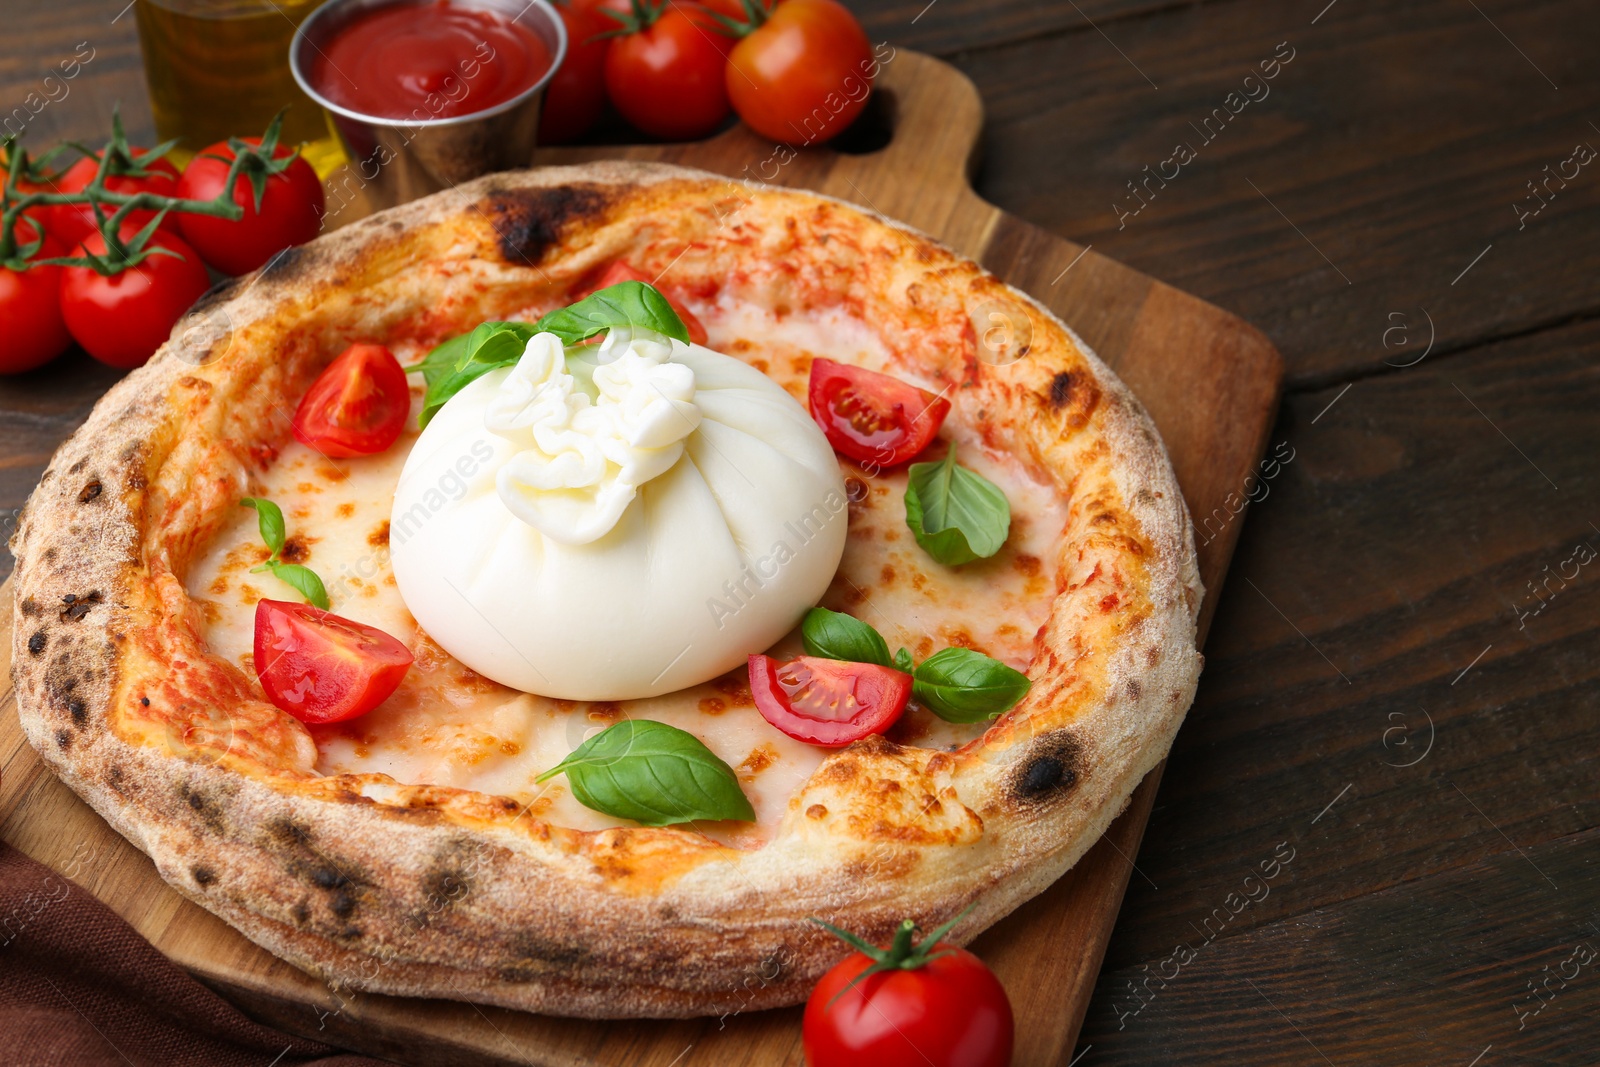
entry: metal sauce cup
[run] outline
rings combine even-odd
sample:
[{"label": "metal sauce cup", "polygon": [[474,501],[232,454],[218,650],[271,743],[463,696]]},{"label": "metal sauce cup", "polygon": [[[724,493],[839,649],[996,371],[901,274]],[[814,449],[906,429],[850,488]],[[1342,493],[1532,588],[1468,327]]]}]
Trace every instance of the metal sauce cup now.
[{"label": "metal sauce cup", "polygon": [[330,101],[309,78],[312,61],[333,38],[360,16],[378,8],[428,5],[438,0],[330,0],[302,23],[290,44],[289,66],[298,85],[327,112],[344,145],[352,170],[373,208],[380,209],[421,197],[491,172],[530,165],[534,151],[544,90],[565,58],[568,41],[563,22],[548,0],[449,0],[455,7],[495,11],[525,26],[544,42],[552,57],[551,67],[539,80],[517,96],[485,110],[444,118],[399,119],[362,114]]}]

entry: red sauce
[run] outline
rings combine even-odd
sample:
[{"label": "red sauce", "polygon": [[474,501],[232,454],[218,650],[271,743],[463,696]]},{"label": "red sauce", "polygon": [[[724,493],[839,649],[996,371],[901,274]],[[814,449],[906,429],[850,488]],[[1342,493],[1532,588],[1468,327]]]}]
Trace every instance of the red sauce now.
[{"label": "red sauce", "polygon": [[366,12],[339,31],[314,61],[309,77],[322,96],[344,108],[377,118],[423,121],[484,111],[512,99],[534,85],[551,67],[550,48],[530,29],[498,12],[438,0],[433,3],[392,5]]}]

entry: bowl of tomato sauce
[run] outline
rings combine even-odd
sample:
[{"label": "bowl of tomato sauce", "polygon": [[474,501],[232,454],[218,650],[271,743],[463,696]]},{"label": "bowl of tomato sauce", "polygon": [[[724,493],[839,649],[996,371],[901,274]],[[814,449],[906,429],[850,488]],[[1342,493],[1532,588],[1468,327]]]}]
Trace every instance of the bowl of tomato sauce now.
[{"label": "bowl of tomato sauce", "polygon": [[335,196],[358,195],[373,207],[391,206],[496,171],[529,165],[536,142],[543,91],[566,55],[567,39],[563,22],[548,0],[330,0],[302,23],[290,46],[290,69],[301,88],[326,111],[350,158],[349,174],[335,179]]}]

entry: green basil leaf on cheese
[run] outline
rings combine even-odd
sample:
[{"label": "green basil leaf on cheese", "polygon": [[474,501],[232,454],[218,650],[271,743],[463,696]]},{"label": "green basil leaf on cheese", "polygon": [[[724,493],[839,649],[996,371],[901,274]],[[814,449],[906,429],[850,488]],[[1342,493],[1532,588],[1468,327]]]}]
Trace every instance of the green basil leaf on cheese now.
[{"label": "green basil leaf on cheese", "polygon": [[312,570],[302,565],[286,563],[270,559],[264,566],[277,578],[297,590],[308,602],[325,611],[330,610],[330,602],[324,586],[319,576]]},{"label": "green basil leaf on cheese", "polygon": [[616,327],[648,330],[688,344],[688,329],[663,295],[650,284],[629,280],[604,288],[567,307],[544,315],[536,325],[539,331],[555,333],[565,344],[573,345]]},{"label": "green basil leaf on cheese", "polygon": [[1005,664],[981,653],[966,648],[950,647],[935,654],[916,667],[914,672],[913,698],[947,721],[962,723],[975,723],[993,718],[1014,706],[1030,690],[1031,682],[1026,676]]},{"label": "green basil leaf on cheese", "polygon": [[913,673],[913,659],[911,653],[906,649],[902,647],[895,652],[892,665],[896,669],[906,673]]},{"label": "green basil leaf on cheese", "polygon": [[850,615],[818,607],[810,610],[802,622],[802,637],[807,655],[845,661],[894,666],[884,639],[872,626]]},{"label": "green basil leaf on cheese", "polygon": [[940,562],[953,567],[996,554],[1004,543],[1010,530],[1010,508],[1004,493],[989,480],[955,462],[956,449],[953,442],[944,460],[910,465],[905,496],[906,522],[920,546]]},{"label": "green basil leaf on cheese", "polygon": [[528,342],[540,329],[539,325],[519,322],[484,322],[469,333],[466,348],[454,367],[458,372],[474,364],[483,364],[491,368],[514,365],[521,358]]},{"label": "green basil leaf on cheese", "polygon": [[281,552],[286,541],[286,527],[282,512],[278,505],[268,499],[245,498],[240,501],[240,506],[254,509],[258,514],[258,527],[261,538],[274,558]]},{"label": "green basil leaf on cheese", "polygon": [[433,348],[423,360],[406,368],[407,373],[421,373],[427,385],[431,387],[436,381],[452,372],[466,354],[466,350],[471,334],[467,333],[452,338]]},{"label": "green basil leaf on cheese", "polygon": [[421,363],[410,370],[423,372],[427,386],[423,408],[419,418],[419,427],[426,427],[438,409],[474,380],[499,367],[514,365],[521,357],[528,341],[539,331],[538,324],[492,321],[483,323],[467,334],[448,341],[434,349]]},{"label": "green basil leaf on cheese", "polygon": [[576,800],[595,811],[651,826],[662,826],[700,820],[754,821],[756,815],[733,770],[690,733],[652,720],[622,720],[579,745],[566,759],[537,778],[538,783],[564,772]]}]

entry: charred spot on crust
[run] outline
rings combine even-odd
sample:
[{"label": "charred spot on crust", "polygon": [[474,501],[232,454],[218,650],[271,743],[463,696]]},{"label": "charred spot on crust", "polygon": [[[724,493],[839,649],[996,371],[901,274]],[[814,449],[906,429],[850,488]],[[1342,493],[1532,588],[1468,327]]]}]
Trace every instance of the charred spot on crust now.
[{"label": "charred spot on crust", "polygon": [[329,902],[330,909],[340,920],[348,920],[357,908],[357,901],[355,897],[342,889],[333,893]]},{"label": "charred spot on crust", "polygon": [[266,830],[270,837],[279,844],[286,847],[304,848],[310,845],[312,835],[308,827],[287,818],[280,818],[267,823]]},{"label": "charred spot on crust", "polygon": [[1079,369],[1058,372],[1051,381],[1048,394],[1049,405],[1057,411],[1071,408],[1068,420],[1070,426],[1080,428],[1086,424],[1090,416],[1100,403],[1101,391],[1091,376]]},{"label": "charred spot on crust", "polygon": [[27,646],[29,653],[34,656],[38,656],[42,654],[46,646],[47,638],[45,631],[41,629],[32,634],[28,639]]},{"label": "charred spot on crust", "polygon": [[86,504],[98,498],[102,492],[102,484],[97,480],[89,482],[80,493],[78,499],[79,504]]},{"label": "charred spot on crust", "polygon": [[286,540],[280,552],[280,558],[284,561],[290,563],[304,563],[310,556],[309,546],[297,535]]},{"label": "charred spot on crust", "polygon": [[1069,792],[1078,779],[1083,760],[1082,743],[1068,731],[1058,730],[1041,738],[1018,769],[1009,778],[1008,791],[1016,801],[1027,804],[1041,803]]},{"label": "charred spot on crust", "polygon": [[308,901],[302,900],[296,904],[292,910],[292,915],[297,925],[303,926],[310,922],[310,913]]},{"label": "charred spot on crust", "polygon": [[1050,401],[1053,407],[1060,408],[1066,405],[1071,399],[1074,387],[1074,374],[1070,371],[1061,371],[1053,378],[1050,388]]},{"label": "charred spot on crust", "polygon": [[192,878],[197,885],[204,887],[211,885],[215,880],[216,876],[212,870],[203,866],[194,866],[191,871]]},{"label": "charred spot on crust", "polygon": [[240,286],[240,278],[231,278],[220,282],[208,289],[191,307],[189,311],[190,315],[202,313],[225,302],[233,297]]},{"label": "charred spot on crust", "polygon": [[422,888],[430,909],[436,912],[444,910],[465,897],[471,890],[471,879],[466,871],[457,867],[440,867],[429,870],[422,880]]},{"label": "charred spot on crust", "polygon": [[23,600],[19,606],[19,609],[24,617],[37,617],[41,612],[38,604],[33,598],[29,597]]},{"label": "charred spot on crust", "polygon": [[82,701],[73,700],[68,703],[67,708],[74,724],[80,728],[86,725],[88,719],[86,707]]},{"label": "charred spot on crust", "polygon": [[71,736],[68,730],[63,729],[56,731],[55,739],[59,747],[64,750],[69,748],[71,743]]},{"label": "charred spot on crust", "polygon": [[200,792],[192,789],[189,783],[185,782],[179,784],[178,791],[179,795],[209,829],[221,835],[225,830],[225,822],[217,805]]},{"label": "charred spot on crust", "polygon": [[592,954],[583,944],[558,941],[538,934],[524,932],[515,936],[510,947],[519,959],[517,963],[503,969],[502,974],[509,981],[530,981],[553,970],[568,969],[582,962]]},{"label": "charred spot on crust", "polygon": [[93,607],[101,603],[104,598],[99,590],[93,590],[82,596],[67,594],[62,597],[63,608],[59,617],[64,621],[81,621]]},{"label": "charred spot on crust", "polygon": [[303,246],[290,246],[271,258],[260,270],[260,279],[278,282],[287,281],[304,272],[314,261],[314,257],[309,254]]},{"label": "charred spot on crust", "polygon": [[343,873],[331,867],[319,867],[311,870],[309,877],[310,881],[319,888],[330,890],[342,888],[350,883],[350,879]]},{"label": "charred spot on crust", "polygon": [[499,248],[504,259],[513,264],[536,265],[550,246],[557,243],[568,224],[596,216],[604,211],[610,200],[607,190],[592,183],[544,188],[498,190],[490,193],[488,200],[488,213],[498,237]]}]

